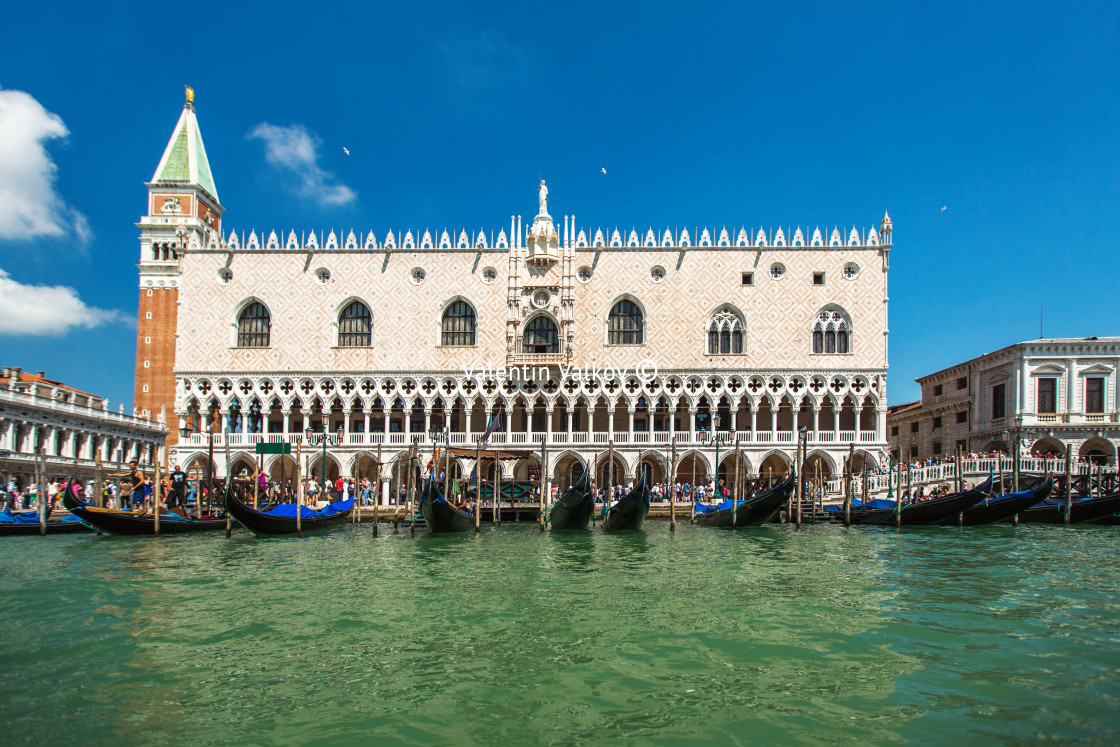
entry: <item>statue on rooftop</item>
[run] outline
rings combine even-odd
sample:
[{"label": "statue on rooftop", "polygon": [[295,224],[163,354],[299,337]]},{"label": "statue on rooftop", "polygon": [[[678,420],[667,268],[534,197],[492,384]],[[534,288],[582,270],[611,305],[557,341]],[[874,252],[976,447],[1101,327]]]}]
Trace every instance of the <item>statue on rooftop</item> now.
[{"label": "statue on rooftop", "polygon": [[539,206],[540,208],[539,215],[547,215],[548,189],[544,180],[542,179],[540,183],[539,194]]}]

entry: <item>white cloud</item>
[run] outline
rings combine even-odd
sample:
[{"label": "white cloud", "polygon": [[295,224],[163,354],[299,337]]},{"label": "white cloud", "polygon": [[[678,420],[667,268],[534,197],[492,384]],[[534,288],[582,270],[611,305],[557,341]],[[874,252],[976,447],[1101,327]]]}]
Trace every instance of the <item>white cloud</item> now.
[{"label": "white cloud", "polygon": [[285,127],[262,122],[254,128],[248,137],[262,140],[265,145],[265,156],[268,163],[277,169],[289,172],[298,179],[297,192],[316,201],[321,205],[345,205],[356,199],[356,193],[344,184],[336,182],[334,175],[320,168],[317,162],[320,140],[303,126],[297,124]]},{"label": "white cloud", "polygon": [[47,111],[35,98],[24,92],[13,90],[0,90],[0,238],[22,240],[44,237],[61,237],[71,233],[83,245],[90,239],[89,223],[84,215],[65,203],[56,190],[57,167],[45,147],[47,141],[66,138],[69,133],[60,116]]},{"label": "white cloud", "polygon": [[85,304],[74,289],[63,286],[24,285],[11,278],[7,272],[0,268],[0,335],[63,335],[73,327],[91,328],[105,324],[119,322],[130,323],[132,318],[120,311],[95,308]]}]

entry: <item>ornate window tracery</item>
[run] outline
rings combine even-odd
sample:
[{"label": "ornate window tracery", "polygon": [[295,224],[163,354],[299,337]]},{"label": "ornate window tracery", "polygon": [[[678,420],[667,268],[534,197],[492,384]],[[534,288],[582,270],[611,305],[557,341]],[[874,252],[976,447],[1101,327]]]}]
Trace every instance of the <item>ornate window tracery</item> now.
[{"label": "ornate window tracery", "polygon": [[474,308],[467,302],[463,300],[457,300],[444,311],[441,324],[441,346],[474,346],[476,338],[476,316]]},{"label": "ornate window tracery", "polygon": [[641,309],[632,301],[628,299],[622,299],[614,305],[608,317],[608,345],[638,345],[644,342],[644,321]]},{"label": "ornate window tracery", "polygon": [[744,351],[744,323],[742,319],[735,311],[728,307],[723,307],[712,315],[708,328],[708,355],[741,355]]},{"label": "ornate window tracery", "polygon": [[851,322],[846,313],[837,307],[827,307],[817,313],[812,332],[812,353],[817,354],[847,354],[851,352]]},{"label": "ornate window tracery", "polygon": [[370,347],[372,337],[372,316],[369,308],[362,301],[353,301],[345,307],[339,317],[338,330],[338,347]]}]

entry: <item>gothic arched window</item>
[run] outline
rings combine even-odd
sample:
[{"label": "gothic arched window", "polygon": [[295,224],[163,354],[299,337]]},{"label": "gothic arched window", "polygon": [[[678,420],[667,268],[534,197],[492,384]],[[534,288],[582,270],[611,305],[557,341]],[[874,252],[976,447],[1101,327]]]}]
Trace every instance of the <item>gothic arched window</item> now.
[{"label": "gothic arched window", "polygon": [[526,325],[523,337],[523,349],[525,353],[559,353],[559,340],[557,327],[554,320],[542,314],[535,317]]},{"label": "gothic arched window", "polygon": [[744,351],[744,324],[742,319],[735,311],[728,307],[722,307],[711,317],[708,328],[708,355],[741,355]]},{"label": "gothic arched window", "polygon": [[632,301],[624,298],[614,305],[608,317],[608,345],[637,345],[643,343],[644,320],[640,308]]},{"label": "gothic arched window", "polygon": [[338,347],[367,347],[371,346],[372,330],[371,311],[362,301],[353,301],[345,307],[339,317],[338,328]]},{"label": "gothic arched window", "polygon": [[476,338],[476,317],[474,308],[464,300],[457,300],[444,311],[441,324],[441,346],[474,346]]},{"label": "gothic arched window", "polygon": [[242,311],[238,319],[237,347],[262,348],[268,347],[270,343],[270,314],[263,304],[259,302],[253,302]]},{"label": "gothic arched window", "polygon": [[846,354],[851,352],[851,323],[846,313],[836,307],[827,307],[817,314],[812,332],[812,352],[819,354]]}]

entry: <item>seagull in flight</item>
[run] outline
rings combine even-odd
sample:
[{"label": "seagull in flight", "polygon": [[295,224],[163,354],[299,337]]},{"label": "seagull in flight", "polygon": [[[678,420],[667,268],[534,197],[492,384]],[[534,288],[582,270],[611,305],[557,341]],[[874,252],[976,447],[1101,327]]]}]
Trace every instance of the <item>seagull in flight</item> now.
[{"label": "seagull in flight", "polygon": [[350,151],[345,147],[343,147],[343,149],[344,153],[348,156],[350,155]]},{"label": "seagull in flight", "polygon": [[607,172],[605,168],[602,168],[601,170],[603,174],[606,174]]},{"label": "seagull in flight", "polygon": [[947,210],[947,206],[948,205],[944,206],[940,209],[940,212],[943,212]]}]

